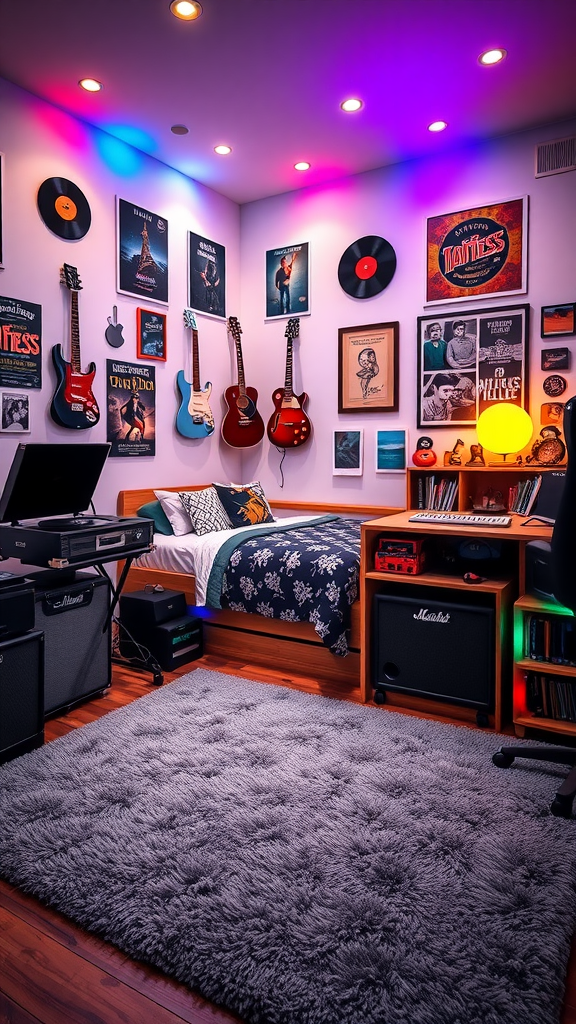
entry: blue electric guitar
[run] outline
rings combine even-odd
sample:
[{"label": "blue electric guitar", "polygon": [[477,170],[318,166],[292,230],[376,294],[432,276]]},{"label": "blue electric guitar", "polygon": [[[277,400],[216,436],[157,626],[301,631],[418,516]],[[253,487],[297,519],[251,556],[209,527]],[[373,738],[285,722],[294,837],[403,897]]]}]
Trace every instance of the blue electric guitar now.
[{"label": "blue electric guitar", "polygon": [[181,402],[176,419],[176,429],[182,436],[192,438],[202,438],[214,433],[214,418],[209,405],[209,400],[212,388],[211,382],[207,382],[205,388],[201,390],[200,381],[198,346],[198,333],[195,315],[190,309],[184,309],[184,320],[186,327],[192,330],[191,360],[192,364],[192,385],[187,381],[183,369],[178,372],[176,382],[181,398]]}]

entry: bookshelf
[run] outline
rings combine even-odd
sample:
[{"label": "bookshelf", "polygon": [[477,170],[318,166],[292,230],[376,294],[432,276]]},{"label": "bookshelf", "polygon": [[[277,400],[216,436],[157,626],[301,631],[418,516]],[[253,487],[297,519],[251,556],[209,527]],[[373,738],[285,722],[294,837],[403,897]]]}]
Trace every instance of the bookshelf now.
[{"label": "bookshelf", "polygon": [[524,594],[514,604],[514,667],[513,690],[513,721],[516,735],[523,737],[529,728],[576,737],[576,621],[572,612],[555,602],[542,600],[535,596]]},{"label": "bookshelf", "polygon": [[[406,507],[412,510],[437,507],[442,510],[470,511],[475,507],[482,507],[484,498],[504,506],[503,511],[517,511],[516,505],[511,507],[512,496],[526,496],[530,482],[551,472],[563,472],[566,467],[522,466],[512,464],[495,467],[469,467],[435,466],[429,469],[407,467],[407,496]],[[440,505],[426,504],[429,500],[446,502]],[[527,505],[523,505],[523,514],[528,515]]]}]

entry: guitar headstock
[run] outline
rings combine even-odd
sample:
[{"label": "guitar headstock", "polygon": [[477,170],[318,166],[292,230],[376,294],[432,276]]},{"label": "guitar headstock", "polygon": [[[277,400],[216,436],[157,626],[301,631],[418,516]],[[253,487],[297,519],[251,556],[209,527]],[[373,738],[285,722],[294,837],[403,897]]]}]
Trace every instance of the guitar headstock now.
[{"label": "guitar headstock", "polygon": [[232,335],[236,343],[240,342],[240,337],[242,330],[239,322],[237,317],[230,316],[228,319],[228,330]]},{"label": "guitar headstock", "polygon": [[186,327],[195,331],[197,330],[197,326],[196,319],[194,312],[189,308],[185,308],[183,312],[184,322]]},{"label": "guitar headstock", "polygon": [[295,338],[299,336],[299,326],[300,320],[297,316],[289,319],[286,327],[285,336],[287,338]]},{"label": "guitar headstock", "polygon": [[78,291],[82,289],[82,284],[78,274],[77,268],[65,263],[64,264],[60,272],[60,282],[65,285],[70,291]]}]

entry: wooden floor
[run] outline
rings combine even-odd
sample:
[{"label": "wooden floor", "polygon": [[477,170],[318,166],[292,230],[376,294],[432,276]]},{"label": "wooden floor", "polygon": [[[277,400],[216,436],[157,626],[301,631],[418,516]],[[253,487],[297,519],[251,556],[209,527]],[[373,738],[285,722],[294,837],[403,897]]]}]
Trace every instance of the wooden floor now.
[{"label": "wooden floor", "polygon": [[[0,1024],[166,1024],[226,1024],[240,1019],[207,1002],[185,987],[152,968],[130,959],[113,947],[77,927],[66,918],[0,880]],[[112,687],[105,696],[46,723],[46,742],[132,701],[153,689],[150,674],[115,665]],[[359,694],[339,691],[338,687],[325,688],[305,677],[289,677],[247,664],[210,656],[205,657],[173,674],[165,673],[165,684],[194,668],[203,667],[336,697],[359,700]],[[574,942],[561,1024],[576,1024],[576,946]]]}]

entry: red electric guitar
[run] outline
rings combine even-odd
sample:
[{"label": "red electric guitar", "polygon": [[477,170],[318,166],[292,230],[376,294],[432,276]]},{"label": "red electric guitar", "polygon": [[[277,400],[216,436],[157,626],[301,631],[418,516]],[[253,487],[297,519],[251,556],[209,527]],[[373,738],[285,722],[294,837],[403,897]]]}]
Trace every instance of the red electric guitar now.
[{"label": "red electric guitar", "polygon": [[292,448],[303,444],[311,437],[311,423],[302,408],[309,398],[305,392],[297,396],[293,392],[292,373],[293,358],[292,349],[293,339],[299,335],[299,318],[290,318],[286,328],[287,347],[285,385],[283,389],[278,389],[272,396],[275,409],[267,425],[267,434],[271,443],[282,448]]},{"label": "red electric guitar", "polygon": [[238,319],[234,317],[228,317],[228,330],[232,334],[236,348],[238,380],[238,384],[230,387],[225,392],[225,399],[229,407],[222,424],[221,431],[224,441],[230,446],[236,448],[244,448],[256,446],[261,440],[264,434],[264,424],[256,405],[259,393],[252,387],[246,387],[245,382],[240,337],[242,332]]},{"label": "red electric guitar", "polygon": [[100,412],[92,391],[92,384],[96,370],[95,362],[91,362],[86,373],[81,371],[78,301],[78,292],[82,287],[76,268],[64,263],[61,272],[61,282],[71,291],[71,362],[64,360],[62,345],[58,344],[52,347],[52,357],[58,380],[50,408],[50,413],[55,422],[64,427],[74,429],[87,429],[99,422]]}]

